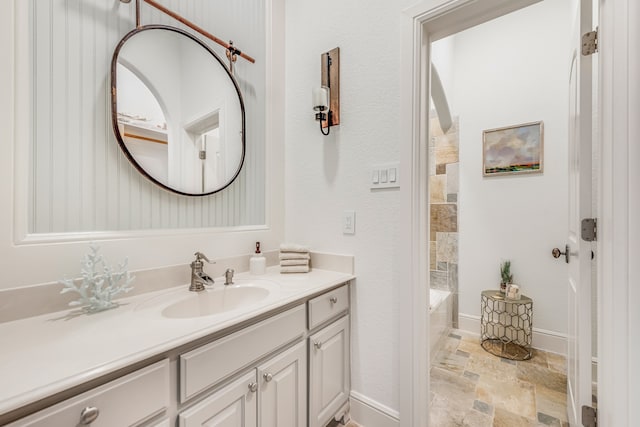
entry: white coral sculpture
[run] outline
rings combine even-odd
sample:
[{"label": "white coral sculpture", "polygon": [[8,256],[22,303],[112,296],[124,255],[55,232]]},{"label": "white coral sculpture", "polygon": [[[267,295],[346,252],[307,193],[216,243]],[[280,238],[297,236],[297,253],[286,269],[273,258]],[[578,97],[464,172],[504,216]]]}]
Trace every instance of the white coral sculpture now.
[{"label": "white coral sculpture", "polygon": [[81,283],[76,285],[74,280],[65,278],[57,282],[64,286],[60,293],[76,292],[80,295],[79,299],[69,303],[69,306],[80,307],[86,312],[93,313],[117,307],[118,303],[113,301],[113,298],[122,293],[126,293],[134,288],[130,285],[135,277],[131,275],[127,269],[128,263],[127,257],[118,267],[118,271],[114,271],[105,261],[103,256],[99,254],[99,247],[91,243],[90,248],[91,252],[83,257],[81,264]]}]

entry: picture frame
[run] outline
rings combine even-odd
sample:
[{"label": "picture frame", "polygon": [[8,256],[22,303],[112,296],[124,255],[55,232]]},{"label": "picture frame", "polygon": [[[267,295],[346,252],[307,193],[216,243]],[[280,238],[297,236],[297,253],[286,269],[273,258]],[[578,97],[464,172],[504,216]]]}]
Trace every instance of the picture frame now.
[{"label": "picture frame", "polygon": [[539,173],[543,173],[544,147],[544,126],[543,121],[537,121],[510,126],[486,130],[483,131],[483,176],[487,177],[507,175]]}]

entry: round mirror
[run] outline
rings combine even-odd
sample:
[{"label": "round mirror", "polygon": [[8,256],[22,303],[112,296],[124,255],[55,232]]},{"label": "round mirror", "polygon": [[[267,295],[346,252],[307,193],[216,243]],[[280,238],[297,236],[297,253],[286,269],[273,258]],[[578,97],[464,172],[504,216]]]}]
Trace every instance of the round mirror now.
[{"label": "round mirror", "polygon": [[117,46],[112,62],[112,121],[115,134],[121,148],[135,167],[148,178],[165,189],[181,194],[198,196],[212,194],[225,188],[237,177],[243,164],[245,151],[245,118],[244,105],[238,85],[220,58],[207,46],[191,35],[177,28],[153,25],[140,27],[127,34]]}]

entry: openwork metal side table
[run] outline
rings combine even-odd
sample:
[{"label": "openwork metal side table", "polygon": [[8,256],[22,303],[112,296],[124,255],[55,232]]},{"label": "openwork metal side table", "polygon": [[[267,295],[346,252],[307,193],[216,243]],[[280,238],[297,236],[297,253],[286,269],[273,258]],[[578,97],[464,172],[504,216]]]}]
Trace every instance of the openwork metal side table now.
[{"label": "openwork metal side table", "polygon": [[505,299],[505,296],[496,290],[486,290],[481,293],[481,346],[488,352],[500,357],[515,360],[529,360],[532,355],[532,326],[533,304],[532,299],[522,295],[519,300]]}]

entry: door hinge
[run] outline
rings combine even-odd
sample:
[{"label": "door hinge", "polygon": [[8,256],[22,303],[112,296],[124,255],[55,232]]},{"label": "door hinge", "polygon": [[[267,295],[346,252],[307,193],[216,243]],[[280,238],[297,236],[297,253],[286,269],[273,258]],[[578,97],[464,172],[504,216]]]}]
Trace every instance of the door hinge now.
[{"label": "door hinge", "polygon": [[581,419],[583,427],[597,427],[597,412],[595,408],[586,405],[582,407],[582,419]]},{"label": "door hinge", "polygon": [[581,238],[585,241],[592,242],[597,240],[597,220],[594,218],[586,218],[581,220]]},{"label": "door hinge", "polygon": [[598,52],[598,29],[588,32],[582,35],[581,44],[582,42],[582,47],[581,52],[583,56],[588,56]]}]

